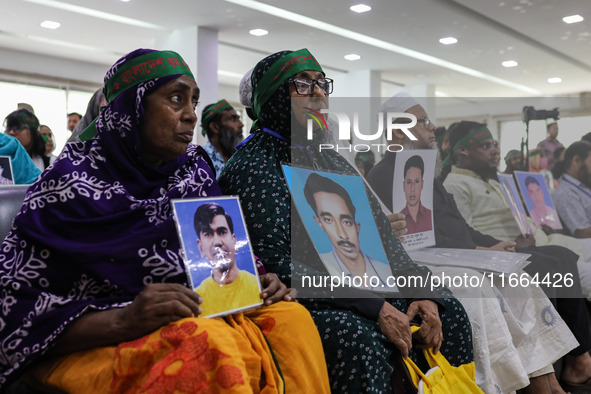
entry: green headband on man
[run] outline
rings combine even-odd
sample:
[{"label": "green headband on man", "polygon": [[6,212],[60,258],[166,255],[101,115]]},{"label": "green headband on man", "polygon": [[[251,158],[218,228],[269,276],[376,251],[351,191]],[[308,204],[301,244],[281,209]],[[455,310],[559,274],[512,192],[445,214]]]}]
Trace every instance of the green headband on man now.
[{"label": "green headband on man", "polygon": [[312,54],[306,48],[287,54],[276,60],[273,64],[264,74],[255,87],[253,93],[253,107],[254,113],[258,116],[263,106],[278,88],[288,79],[303,71],[309,70],[322,72],[324,75],[324,72]]},{"label": "green headband on man", "polygon": [[453,155],[458,151],[460,147],[464,147],[468,148],[493,138],[487,126],[483,124],[483,126],[477,128],[467,134],[455,143],[452,149],[446,158],[443,162],[444,165],[451,165]]},{"label": "green headband on man", "polygon": [[[154,51],[134,58],[122,64],[118,69],[105,83],[103,90],[105,98],[109,103],[126,90],[143,82],[172,75],[186,75],[194,79],[194,77],[188,66],[179,54],[173,51]],[[97,119],[96,119],[79,135],[80,141],[86,141],[94,137],[97,133],[96,126]]]},{"label": "green headband on man", "polygon": [[202,135],[205,136],[209,127],[209,125],[214,118],[219,114],[224,111],[234,109],[225,99],[222,99],[217,102],[208,106],[206,112],[203,116],[201,124],[202,126]]}]

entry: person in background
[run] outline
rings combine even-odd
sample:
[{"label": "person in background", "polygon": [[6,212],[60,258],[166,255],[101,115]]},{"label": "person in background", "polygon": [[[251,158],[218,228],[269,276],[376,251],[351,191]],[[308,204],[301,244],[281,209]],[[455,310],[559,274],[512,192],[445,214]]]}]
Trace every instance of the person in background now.
[{"label": "person in background", "polygon": [[75,142],[81,141],[79,137],[82,133],[93,121],[98,116],[100,112],[100,108],[107,104],[103,93],[103,88],[100,88],[94,93],[88,103],[85,115],[75,127],[71,135],[67,141],[67,143],[77,141]]},{"label": "person in background", "polygon": [[39,119],[32,113],[24,108],[13,112],[8,115],[5,120],[5,133],[13,136],[19,140],[37,167],[42,171],[50,165],[50,159],[45,154],[46,150],[44,141],[39,132]]},{"label": "person in background", "polygon": [[228,160],[236,150],[236,146],[243,140],[243,125],[238,114],[235,110],[226,100],[222,99],[217,102],[205,106],[202,112],[201,123],[203,136],[207,135],[208,141],[203,147],[210,157],[213,163],[214,168],[218,177]]},{"label": "person in background", "polygon": [[521,152],[518,150],[511,150],[505,155],[504,160],[506,165],[506,169],[502,173],[508,174],[512,174],[516,171],[523,171],[523,166],[522,168],[523,162]]},{"label": "person in background", "polygon": [[[507,293],[505,288],[491,284],[488,289],[453,287],[452,291],[465,307],[472,323],[477,383],[486,393],[507,392],[523,388],[525,393],[538,393],[547,392],[552,388],[560,389],[551,365],[558,359],[576,346],[577,342],[540,288],[533,285],[514,289]],[[453,199],[445,190],[438,174],[441,168],[441,159],[438,154],[436,160],[433,189],[433,210],[436,247],[443,248],[490,250],[504,252],[515,252],[515,242],[504,242],[485,235],[468,226],[459,212]],[[397,152],[387,152],[383,160],[377,164],[367,177],[369,183],[388,208],[392,209],[392,191]],[[433,137],[433,127],[417,122],[416,126],[408,130],[419,140],[413,142],[402,131],[395,129],[388,143],[402,145],[405,150],[438,149]],[[422,105],[405,93],[399,93],[385,102],[379,112],[413,113],[417,118],[428,119],[428,115]],[[567,258],[576,261],[576,255],[567,251],[568,256],[561,256],[561,260],[555,260],[541,252],[527,249],[520,252],[531,254],[532,265],[553,261],[562,265]],[[480,275],[477,271],[445,267],[429,267],[435,273]],[[541,315],[551,316],[556,325],[550,326],[542,319]],[[494,259],[485,251],[480,258],[493,263]],[[525,315],[522,310],[529,310]]]},{"label": "person in background", "polygon": [[544,156],[548,158],[547,166],[546,170],[552,170],[555,162],[553,154],[556,149],[565,146],[557,140],[557,138],[559,131],[557,122],[553,122],[547,124],[547,131],[548,137],[542,141],[538,143],[537,147],[544,151]]},{"label": "person in background", "polygon": [[80,121],[82,119],[82,115],[78,113],[74,112],[67,114],[67,127],[70,132],[74,132],[73,131],[76,126]]},{"label": "person in background", "polygon": [[58,158],[52,152],[55,150],[54,137],[52,130],[46,125],[41,125],[39,128],[39,132],[44,140],[46,149],[45,154],[50,159],[49,162],[51,164]]},{"label": "person in background", "polygon": [[435,136],[435,142],[437,143],[438,149],[440,153],[443,157],[445,157],[449,148],[449,135],[448,135],[446,127],[442,126],[436,128],[434,132]]},{"label": "person in background", "polygon": [[9,135],[4,134],[0,134],[0,156],[9,156],[11,160],[13,173],[13,178],[14,184],[30,184],[34,182],[41,173],[41,170],[37,168],[21,143],[15,138]]},{"label": "person in background", "polygon": [[554,152],[553,157],[554,155],[554,165],[551,171],[554,180],[559,180],[559,179],[563,174],[565,170],[564,167],[564,160],[566,148],[562,147],[561,148],[557,148]]},{"label": "person in background", "polygon": [[579,238],[591,238],[591,143],[584,141],[577,141],[566,149],[564,163],[565,171],[560,180],[558,186],[553,195],[554,202],[559,215],[564,224],[570,233]]}]

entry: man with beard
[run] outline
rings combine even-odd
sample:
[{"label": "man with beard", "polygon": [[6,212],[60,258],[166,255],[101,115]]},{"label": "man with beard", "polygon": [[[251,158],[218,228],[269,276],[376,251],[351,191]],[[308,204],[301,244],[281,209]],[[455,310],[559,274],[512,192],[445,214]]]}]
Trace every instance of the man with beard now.
[{"label": "man with beard", "polygon": [[256,276],[247,271],[238,269],[235,258],[237,241],[235,236],[232,218],[225,211],[220,205],[213,203],[206,203],[199,206],[194,215],[194,225],[198,240],[198,248],[202,257],[207,259],[212,269],[211,276],[205,280],[194,290],[203,297],[202,307],[204,316],[210,315],[239,308],[241,306],[253,305],[261,301],[259,285]]},{"label": "man with beard", "polygon": [[[481,332],[473,335],[482,342],[475,341],[474,346],[477,369],[477,382],[487,392],[494,390],[505,392],[525,387],[524,392],[562,392],[552,368],[547,367],[567,351],[547,348],[561,342],[547,331],[548,326],[537,319],[530,320],[522,311],[527,310],[536,315],[543,315],[548,308],[536,292],[540,290],[534,285],[519,289],[527,295],[520,297],[515,294],[504,299],[504,289],[493,288],[501,303],[502,313],[498,313],[499,304],[489,302],[490,295],[486,294],[476,297],[473,289],[451,289],[466,308],[474,327],[480,327]],[[464,220],[452,196],[447,192],[438,176],[442,167],[441,159],[437,155],[433,196],[433,209],[436,246],[442,248],[477,249],[515,252],[516,244],[510,240],[503,241],[475,230]],[[591,339],[589,335],[589,325],[583,299],[552,299],[568,327],[572,330],[580,345],[568,354],[562,373],[562,381],[572,383],[585,383],[591,374],[591,359],[585,349],[591,348]],[[574,277],[579,280],[575,265],[578,256],[568,250],[557,246],[540,247],[530,246],[516,251],[531,254],[529,268],[536,270],[559,271],[563,272],[566,265],[570,267]],[[383,160],[377,164],[367,177],[369,183],[388,207],[392,209],[392,190],[395,165],[395,153],[387,153]],[[401,144],[405,149],[437,149],[433,132],[419,123],[409,131],[419,139],[413,142],[400,130],[393,131],[391,143]],[[416,101],[406,94],[398,94],[384,103],[380,112],[405,112],[414,114],[418,118],[428,118],[427,113]],[[502,355],[495,346],[508,339],[508,345]],[[526,337],[538,343],[519,342],[519,337]],[[444,272],[451,273],[450,267],[443,267]],[[451,142],[450,149],[456,144],[450,135]],[[555,298],[555,294],[550,293],[548,297]],[[514,350],[520,357],[512,356]],[[454,130],[455,125],[450,126],[450,131]],[[438,268],[430,267],[436,273]],[[580,294],[580,287],[577,283],[577,290]],[[511,222],[516,225],[511,214]]]},{"label": "man with beard", "polygon": [[240,120],[239,116],[234,109],[226,100],[223,99],[215,103],[205,106],[202,112],[202,135],[207,135],[208,141],[203,147],[212,160],[215,172],[219,176],[225,164],[236,150],[236,146],[242,141],[243,137],[242,132],[243,124]]},{"label": "man with beard", "polygon": [[519,150],[510,150],[506,155],[504,159],[506,166],[506,170],[502,173],[507,174],[512,174],[516,171],[522,171],[523,169],[522,165],[523,161],[523,156]]},{"label": "man with beard", "polygon": [[565,157],[564,161],[566,170],[564,174],[560,179],[559,184],[552,197],[553,197],[557,211],[564,224],[573,235],[579,238],[591,238],[591,143],[584,141],[578,141],[569,146],[565,153]]}]

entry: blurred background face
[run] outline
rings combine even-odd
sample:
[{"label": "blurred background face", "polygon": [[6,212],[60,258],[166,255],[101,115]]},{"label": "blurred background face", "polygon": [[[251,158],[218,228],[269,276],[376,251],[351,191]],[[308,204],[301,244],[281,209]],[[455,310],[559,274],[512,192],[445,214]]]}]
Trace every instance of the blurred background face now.
[{"label": "blurred background face", "polygon": [[39,130],[39,131],[41,135],[46,137],[47,138],[46,147],[46,155],[50,155],[53,151],[55,149],[54,144],[52,132],[50,128],[46,126],[41,126]]},{"label": "blurred background face", "polygon": [[69,131],[73,131],[76,125],[79,123],[80,119],[81,118],[76,115],[69,115],[68,118],[67,127]]},{"label": "blurred background face", "polygon": [[418,205],[420,201],[423,185],[423,181],[421,171],[419,168],[414,167],[410,167],[405,175],[404,182],[404,191],[408,207],[414,207]]},{"label": "blurred background face", "polygon": [[558,127],[556,123],[549,125],[548,130],[548,134],[551,138],[556,139],[558,134]]}]

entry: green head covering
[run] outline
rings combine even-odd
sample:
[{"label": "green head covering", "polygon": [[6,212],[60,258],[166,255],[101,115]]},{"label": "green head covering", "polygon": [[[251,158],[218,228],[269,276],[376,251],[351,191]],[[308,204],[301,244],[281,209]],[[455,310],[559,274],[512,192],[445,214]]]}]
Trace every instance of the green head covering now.
[{"label": "green head covering", "polygon": [[268,69],[260,80],[256,85],[253,92],[253,108],[255,115],[259,114],[263,106],[273,94],[286,80],[303,71],[310,70],[324,72],[313,55],[305,48],[287,54],[275,61],[272,66]]},{"label": "green head covering", "polygon": [[14,112],[13,114],[19,124],[26,125],[32,130],[38,130],[40,123],[38,119],[34,114],[29,111],[25,109],[21,109]]},{"label": "green head covering", "polygon": [[[106,101],[110,103],[123,92],[144,82],[164,77],[178,75],[186,75],[194,79],[194,77],[186,63],[179,54],[173,51],[136,50],[118,60],[118,62],[110,68],[105,77],[103,90]],[[89,140],[97,134],[96,124],[98,117],[79,135],[81,141]],[[139,51],[144,52],[149,51],[138,56],[132,57]]]},{"label": "green head covering", "polygon": [[116,72],[105,81],[104,90],[105,98],[109,103],[120,94],[129,88],[138,85],[139,83],[161,77],[172,75],[186,75],[195,79],[188,66],[179,54],[173,51],[154,51],[134,58],[120,65]]},{"label": "green head covering", "polygon": [[505,163],[509,163],[513,158],[521,156],[521,152],[518,150],[510,150],[506,155],[504,158]]},{"label": "green head covering", "polygon": [[230,110],[234,108],[224,99],[222,99],[217,102],[209,105],[204,112],[201,123],[202,127],[202,135],[205,136],[209,127],[209,125],[214,118],[219,114],[225,110]]},{"label": "green head covering", "polygon": [[470,147],[485,141],[489,139],[492,139],[492,135],[486,125],[477,128],[467,134],[459,140],[455,144],[444,161],[443,160],[443,165],[451,165],[453,155],[458,151],[459,147]]},{"label": "green head covering", "polygon": [[532,157],[539,154],[540,155],[544,156],[545,155],[545,151],[544,150],[540,148],[537,148],[530,151],[528,157]]}]

